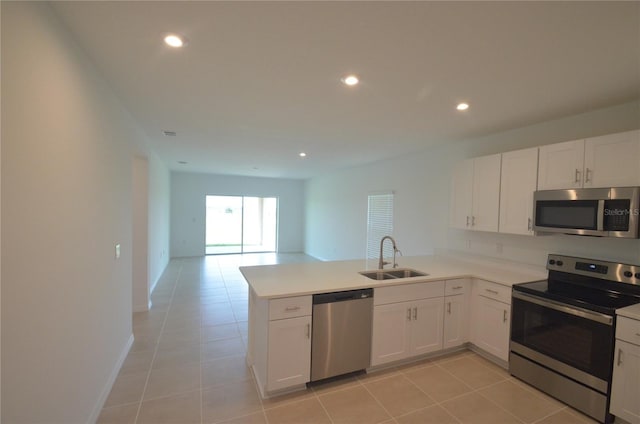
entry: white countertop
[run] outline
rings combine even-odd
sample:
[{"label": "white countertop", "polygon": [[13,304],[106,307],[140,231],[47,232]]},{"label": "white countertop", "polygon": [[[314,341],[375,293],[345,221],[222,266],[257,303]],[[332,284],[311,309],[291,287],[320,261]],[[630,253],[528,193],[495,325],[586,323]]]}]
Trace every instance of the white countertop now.
[{"label": "white countertop", "polygon": [[637,320],[640,320],[640,304],[635,304],[637,305],[632,305],[627,307],[616,310],[616,314],[618,315]]},{"label": "white countertop", "polygon": [[257,296],[261,298],[278,298],[357,289],[368,288],[470,277],[478,278],[509,286],[519,283],[542,280],[547,278],[546,268],[487,258],[455,257],[447,255],[401,257],[397,260],[399,268],[411,268],[428,274],[428,276],[376,281],[359,274],[360,271],[377,269],[377,260],[362,260],[315,262],[292,264],[249,266],[240,267],[241,272]]}]

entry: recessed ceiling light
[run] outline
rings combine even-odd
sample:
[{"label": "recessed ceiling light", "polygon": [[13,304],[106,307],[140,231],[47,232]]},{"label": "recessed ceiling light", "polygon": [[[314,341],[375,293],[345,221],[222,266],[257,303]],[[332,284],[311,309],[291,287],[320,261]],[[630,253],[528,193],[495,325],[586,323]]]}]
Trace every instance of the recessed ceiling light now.
[{"label": "recessed ceiling light", "polygon": [[469,108],[469,104],[465,103],[459,103],[456,107],[457,110],[462,111],[467,110]]},{"label": "recessed ceiling light", "polygon": [[301,157],[305,157],[307,156],[305,152],[300,152],[299,155]]},{"label": "recessed ceiling light", "polygon": [[182,47],[186,44],[184,38],[178,35],[174,34],[168,34],[164,37],[164,41],[168,46],[176,48]]},{"label": "recessed ceiling light", "polygon": [[341,80],[345,85],[352,86],[357,85],[359,82],[359,78],[355,75],[348,75],[341,79]]}]

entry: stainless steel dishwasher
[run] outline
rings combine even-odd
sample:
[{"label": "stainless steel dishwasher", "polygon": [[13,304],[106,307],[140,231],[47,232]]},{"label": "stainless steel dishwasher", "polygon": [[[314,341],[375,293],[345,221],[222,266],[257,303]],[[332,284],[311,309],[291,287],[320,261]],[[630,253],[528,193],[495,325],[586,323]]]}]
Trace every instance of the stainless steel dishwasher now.
[{"label": "stainless steel dishwasher", "polygon": [[370,366],[373,302],[373,289],[356,290],[313,295],[311,374],[311,382],[347,373],[364,369]]}]

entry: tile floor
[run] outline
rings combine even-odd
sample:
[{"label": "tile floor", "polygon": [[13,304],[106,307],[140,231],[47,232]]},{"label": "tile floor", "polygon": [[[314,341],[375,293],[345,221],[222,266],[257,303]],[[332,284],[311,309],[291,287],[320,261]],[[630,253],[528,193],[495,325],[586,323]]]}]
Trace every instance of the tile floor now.
[{"label": "tile floor", "polygon": [[97,423],[182,424],[196,423],[277,424],[325,423],[332,424],[515,423],[563,424],[595,422],[511,377],[507,372],[474,353],[467,351],[369,374],[350,375],[333,381],[313,385],[302,392],[266,400],[260,399],[250,371],[245,364],[247,329],[247,286],[237,267],[247,265],[310,261],[314,259],[302,255],[250,254],[172,260],[152,295],[153,307],[149,312],[133,314],[133,329],[135,341],[101,413]]}]

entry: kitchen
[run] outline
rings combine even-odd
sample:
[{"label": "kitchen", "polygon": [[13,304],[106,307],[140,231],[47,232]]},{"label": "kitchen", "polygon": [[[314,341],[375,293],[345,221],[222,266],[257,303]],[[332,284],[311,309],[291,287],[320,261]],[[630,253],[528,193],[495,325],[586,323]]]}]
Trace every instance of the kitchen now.
[{"label": "kitchen", "polygon": [[[4,98],[32,107],[34,111],[3,107],[3,234],[3,415],[12,413],[37,391],[40,408],[30,408],[31,418],[54,414],[69,422],[87,421],[132,331],[126,281],[131,281],[131,229],[130,145],[110,140],[144,139],[120,107],[108,84],[94,82],[99,79],[90,60],[79,61],[44,60],[33,80],[27,80],[29,59],[18,47],[28,41],[43,58],[60,58],[59,49],[73,57],[83,57],[92,48],[79,49],[66,29],[60,29],[57,14],[37,5],[23,6],[21,28],[10,22],[3,4],[3,54],[15,60],[3,62],[3,79],[11,77],[12,84],[3,84]],[[453,166],[466,159],[638,129],[637,73],[633,69],[631,82],[621,87],[608,87],[616,81],[630,81],[619,75],[607,74],[602,68],[626,69],[625,63],[637,63],[637,37],[631,35],[625,43],[611,44],[620,47],[620,56],[597,43],[590,54],[605,54],[602,67],[592,73],[583,70],[581,77],[595,77],[588,81],[573,79],[584,94],[588,88],[602,87],[611,94],[592,102],[580,100],[571,107],[553,109],[541,100],[544,111],[514,120],[513,125],[471,134],[453,143],[428,146],[371,164],[344,167],[338,156],[329,172],[307,180],[207,175],[184,171],[180,164],[171,164],[171,173],[155,153],[148,153],[150,171],[160,176],[148,182],[160,191],[151,191],[149,214],[167,211],[165,216],[149,216],[149,237],[164,236],[149,248],[150,278],[157,280],[170,256],[192,256],[194,250],[179,252],[183,239],[187,245],[202,236],[199,204],[179,202],[187,185],[205,185],[212,181],[248,190],[260,179],[264,190],[290,193],[290,221],[296,232],[288,240],[290,252],[301,251],[324,260],[361,258],[364,249],[367,194],[381,190],[394,190],[394,236],[406,256],[429,255],[442,248],[544,267],[549,252],[636,264],[640,249],[637,240],[581,238],[560,235],[536,237],[449,228],[450,184]],[[78,123],[89,129],[84,139],[96,141],[98,159],[79,142],[60,149],[41,140],[66,140]],[[63,248],[46,252],[40,265],[49,273],[23,265],[34,247],[23,241],[38,239]],[[46,158],[53,158],[86,178],[87,188],[48,166]],[[54,125],[55,118],[40,126],[29,124],[34,117],[55,117],[66,109],[83,118]],[[467,114],[450,117],[462,129],[484,108],[472,102]],[[50,383],[40,381],[40,375],[53,375],[52,381],[68,381],[73,390],[58,393]],[[58,220],[44,220],[34,213],[45,200]],[[89,97],[91,101],[60,103],[64,95],[54,89]],[[493,84],[495,102],[511,107],[514,98],[500,98],[499,84]],[[27,289],[32,281],[55,281],[38,287],[43,296],[35,296]],[[55,190],[41,192],[42,198],[32,197],[42,181],[50,181]],[[122,242],[124,260],[113,262],[113,244]],[[91,229],[90,238],[100,249],[96,252],[76,228]],[[299,170],[315,167],[311,153],[305,162],[291,165]],[[379,148],[353,147],[365,159]],[[76,328],[79,340],[64,338],[67,328]],[[17,32],[21,41],[6,38],[5,27]],[[607,32],[613,27],[638,29],[634,20],[625,25],[608,25]],[[382,144],[390,144],[398,127],[392,127]],[[530,85],[540,92],[537,75],[529,75]],[[47,358],[54,353],[58,361],[57,367],[49,366]],[[561,51],[544,64],[560,63]],[[74,257],[92,266],[77,269]],[[61,310],[65,311],[56,322],[46,319]],[[25,343],[17,334],[37,334]],[[325,126],[316,125],[316,132],[327,135]],[[161,138],[160,143],[174,149],[173,142]],[[53,325],[55,331],[43,332],[43,324]],[[103,222],[102,231],[93,228],[92,222]],[[32,155],[33,150],[45,149],[46,155]],[[74,411],[63,406],[72,404],[82,405]],[[32,371],[25,371],[19,364],[30,364]],[[81,67],[81,71],[68,71],[71,65]],[[107,329],[97,338],[95,328]],[[556,90],[549,89],[543,96],[552,96]],[[28,315],[28,311],[43,311],[37,315]],[[63,293],[76,293],[75,300]],[[94,281],[90,291],[85,281]],[[125,88],[117,94],[126,98]],[[70,150],[83,156],[69,156]],[[59,294],[53,287],[65,287]],[[380,120],[380,111],[371,118]],[[136,93],[136,85],[126,86]],[[628,18],[638,14],[621,13]],[[90,205],[106,205],[99,209]]]}]

